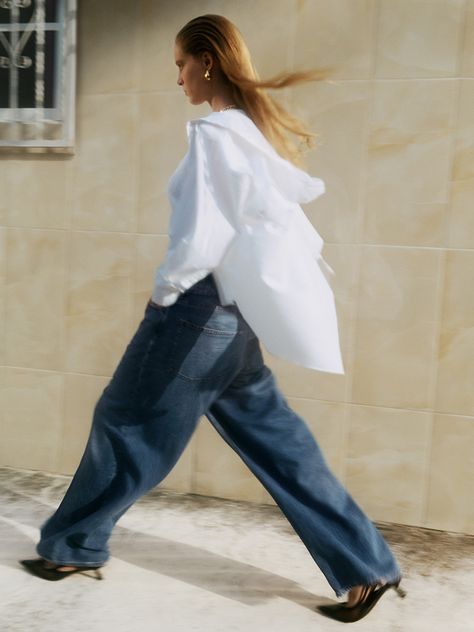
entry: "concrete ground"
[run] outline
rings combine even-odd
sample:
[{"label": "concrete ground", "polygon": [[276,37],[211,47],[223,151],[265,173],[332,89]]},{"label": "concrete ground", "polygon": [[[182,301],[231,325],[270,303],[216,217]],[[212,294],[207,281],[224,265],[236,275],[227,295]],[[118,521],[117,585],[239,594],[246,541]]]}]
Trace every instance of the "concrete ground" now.
[{"label": "concrete ground", "polygon": [[[325,618],[315,611],[315,605],[336,600],[335,594],[278,507],[174,493],[156,488],[134,504],[116,525],[110,541],[111,558],[103,569],[104,581],[96,580],[91,573],[73,575],[59,582],[49,582],[28,573],[19,563],[20,559],[38,557],[34,548],[39,536],[39,526],[55,510],[69,485],[70,477],[0,467],[0,631],[5,632],[66,632],[84,630],[88,632],[234,632],[295,632],[339,630],[343,624]],[[403,600],[391,589],[366,618],[352,625],[360,631],[387,632],[467,632],[474,629],[474,537],[399,525],[376,523],[394,551],[404,573],[402,585],[408,594]]]}]

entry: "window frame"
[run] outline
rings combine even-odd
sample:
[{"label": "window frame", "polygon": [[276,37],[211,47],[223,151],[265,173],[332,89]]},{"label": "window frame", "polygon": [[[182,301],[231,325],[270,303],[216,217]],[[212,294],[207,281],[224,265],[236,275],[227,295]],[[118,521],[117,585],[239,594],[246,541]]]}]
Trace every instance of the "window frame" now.
[{"label": "window frame", "polygon": [[[59,153],[74,153],[75,139],[76,56],[77,23],[76,25],[77,5],[76,0],[57,0],[57,8],[56,21],[47,23],[41,19],[41,11],[44,11],[44,0],[32,0],[34,8],[29,22],[0,23],[0,29],[3,33],[15,31],[19,33],[32,31],[25,43],[37,32],[48,30],[57,32],[53,81],[53,103],[56,107],[48,108],[24,108],[14,107],[0,108],[0,153],[10,152]],[[8,0],[12,7],[2,7],[9,8],[13,16],[19,11],[18,0]],[[10,102],[18,103],[18,93],[10,96]],[[11,61],[13,54],[11,45],[7,51]],[[16,87],[10,71],[10,86]],[[23,50],[18,50],[15,55],[20,56]],[[40,18],[37,22],[38,10]]]}]

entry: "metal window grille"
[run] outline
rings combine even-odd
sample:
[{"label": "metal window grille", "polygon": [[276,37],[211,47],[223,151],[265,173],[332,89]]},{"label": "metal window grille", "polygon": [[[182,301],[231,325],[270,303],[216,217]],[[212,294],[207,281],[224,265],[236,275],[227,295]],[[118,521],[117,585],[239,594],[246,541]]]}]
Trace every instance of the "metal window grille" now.
[{"label": "metal window grille", "polygon": [[76,0],[0,0],[0,151],[72,153],[74,148],[76,41]]}]

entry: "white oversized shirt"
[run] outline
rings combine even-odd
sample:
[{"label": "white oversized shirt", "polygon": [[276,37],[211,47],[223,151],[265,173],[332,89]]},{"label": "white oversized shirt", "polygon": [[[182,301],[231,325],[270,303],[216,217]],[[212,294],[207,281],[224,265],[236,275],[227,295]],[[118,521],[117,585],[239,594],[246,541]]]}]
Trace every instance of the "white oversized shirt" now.
[{"label": "white oversized shirt", "polygon": [[326,192],[324,182],[300,169],[279,155],[244,110],[229,109],[187,122],[188,151],[169,180],[167,191],[171,206],[168,249],[163,263],[156,269],[151,300],[163,306],[173,305],[180,294],[212,272],[222,304],[236,304],[247,322],[270,353],[306,367],[333,373],[344,373],[340,347],[334,295],[321,266],[335,274],[320,255],[324,242],[299,205],[312,200]]}]

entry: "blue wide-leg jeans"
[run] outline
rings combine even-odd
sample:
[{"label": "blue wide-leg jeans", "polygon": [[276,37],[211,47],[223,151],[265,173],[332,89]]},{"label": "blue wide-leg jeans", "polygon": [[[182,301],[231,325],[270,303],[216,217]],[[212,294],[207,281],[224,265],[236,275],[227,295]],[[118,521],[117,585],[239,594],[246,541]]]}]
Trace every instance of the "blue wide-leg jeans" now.
[{"label": "blue wide-leg jeans", "polygon": [[148,302],[141,321],[114,373],[95,406],[90,433],[83,456],[59,507],[41,526],[37,554],[56,564],[87,567],[103,564],[110,558],[108,542],[115,524],[136,500],[161,482],[173,468],[189,441],[201,416],[205,415],[222,437],[238,454],[272,496],[337,595],[341,596],[353,586],[393,580],[402,575],[397,563],[384,538],[331,472],[313,436],[303,419],[292,410],[279,390],[274,376],[263,360],[258,339],[235,305],[222,305],[211,273],[181,295],[173,306],[161,307]]}]

